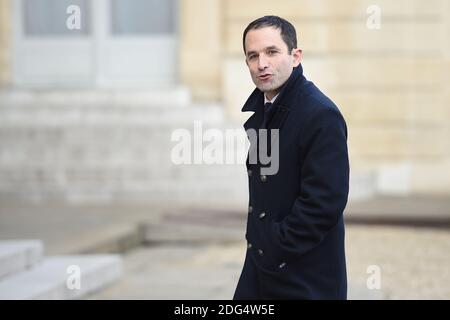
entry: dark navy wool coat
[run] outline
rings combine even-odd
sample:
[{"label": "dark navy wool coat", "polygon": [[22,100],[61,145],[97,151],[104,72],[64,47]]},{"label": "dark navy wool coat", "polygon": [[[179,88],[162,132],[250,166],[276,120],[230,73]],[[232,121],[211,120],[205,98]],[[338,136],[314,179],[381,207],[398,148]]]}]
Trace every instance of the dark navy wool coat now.
[{"label": "dark navy wool coat", "polygon": [[[275,111],[266,129],[279,129],[279,169],[275,175],[261,175],[261,168],[270,166],[246,159],[249,183],[249,205],[246,234],[247,244],[247,251],[242,272],[233,299],[346,299],[347,291],[346,266],[344,244],[344,227],[343,212],[347,203],[349,187],[349,164],[347,146],[347,130],[345,121],[336,105],[319,90],[315,85],[304,77],[302,66],[298,65],[293,71],[273,105]],[[245,130],[262,128],[264,113],[264,95],[259,89],[255,89],[241,110],[255,112],[244,124]]]}]

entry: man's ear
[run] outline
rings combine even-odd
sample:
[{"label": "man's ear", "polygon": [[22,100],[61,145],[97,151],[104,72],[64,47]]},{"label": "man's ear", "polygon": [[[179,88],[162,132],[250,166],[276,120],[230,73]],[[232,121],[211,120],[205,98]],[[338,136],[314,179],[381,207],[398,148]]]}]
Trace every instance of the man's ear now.
[{"label": "man's ear", "polygon": [[301,62],[302,58],[302,50],[298,48],[296,48],[292,50],[292,53],[293,63],[296,68]]}]

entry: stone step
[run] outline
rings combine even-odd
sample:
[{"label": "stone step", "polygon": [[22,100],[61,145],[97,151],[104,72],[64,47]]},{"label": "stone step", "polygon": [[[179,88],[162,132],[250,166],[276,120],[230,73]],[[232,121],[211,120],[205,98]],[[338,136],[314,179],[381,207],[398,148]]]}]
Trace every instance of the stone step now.
[{"label": "stone step", "polygon": [[180,87],[169,87],[165,88],[140,90],[138,89],[125,89],[117,90],[109,89],[101,90],[102,89],[91,90],[11,90],[0,92],[0,106],[26,107],[28,106],[35,107],[38,105],[53,106],[62,106],[67,105],[71,107],[84,107],[107,106],[111,107],[124,105],[137,106],[161,106],[184,107],[190,104],[191,100],[190,93],[187,88],[179,86]]},{"label": "stone step", "polygon": [[[239,203],[246,203],[248,199],[248,183],[244,165],[238,166],[176,166],[166,167],[161,164],[148,169],[136,170],[135,166],[124,166],[116,170],[105,162],[103,168],[81,166],[73,170],[69,168],[55,168],[53,171],[51,167],[23,168],[19,167],[0,170],[0,194],[9,197],[24,199],[57,198],[69,199],[79,202],[83,199],[87,201],[98,199],[122,201],[147,201],[174,202],[181,203],[185,201],[190,203],[219,202],[235,201]],[[353,185],[355,179],[351,179],[350,184],[349,202],[367,199],[375,195],[373,186],[369,181],[364,184]],[[356,190],[356,195],[352,192]]]},{"label": "stone step", "polygon": [[57,256],[45,258],[41,264],[32,269],[10,277],[0,281],[0,299],[7,300],[50,299],[79,299],[90,293],[94,292],[110,284],[119,278],[122,273],[122,260],[120,256],[116,255],[84,255],[82,256]]},{"label": "stone step", "polygon": [[5,278],[32,268],[38,264],[39,264],[42,259],[43,251],[43,243],[39,240],[2,240],[0,243],[0,280]]},{"label": "stone step", "polygon": [[244,239],[247,214],[246,209],[246,205],[243,201],[240,207],[204,205],[201,207],[186,207],[181,210],[168,210],[162,214],[157,223],[142,223],[141,226],[143,228],[145,241],[149,243],[173,243],[184,244],[189,243],[193,244],[206,243],[219,243],[240,241]]},{"label": "stone step", "polygon": [[178,180],[168,181],[161,183],[144,184],[131,181],[126,181],[122,187],[120,184],[114,184],[106,185],[98,182],[96,183],[73,184],[68,182],[67,186],[57,185],[44,185],[36,183],[8,184],[4,184],[0,185],[0,201],[5,200],[30,201],[64,200],[70,203],[95,203],[122,202],[151,203],[155,205],[159,204],[164,205],[170,204],[183,205],[198,205],[199,203],[213,205],[218,205],[230,203],[247,203],[248,199],[248,192],[246,183],[236,184],[230,181],[219,182],[211,180],[198,182],[190,181],[189,183]]},{"label": "stone step", "polygon": [[[74,126],[62,126],[62,123],[58,123],[58,127],[45,126],[37,127],[33,124],[38,120],[29,119],[30,123],[22,126],[17,123],[6,126],[0,123],[0,142],[3,144],[13,142],[19,145],[2,145],[2,149],[10,149],[14,150],[20,147],[32,147],[40,144],[44,145],[51,143],[52,147],[61,144],[76,147],[81,145],[86,148],[103,145],[107,149],[112,147],[131,148],[137,147],[142,148],[149,144],[153,146],[162,146],[174,145],[189,137],[192,144],[200,142],[204,148],[213,142],[222,142],[223,147],[234,148],[249,144],[244,129],[236,126],[226,125],[220,122],[220,115],[213,115],[214,119],[207,119],[203,116],[193,119],[192,114],[180,115],[181,121],[167,121],[162,128],[162,123],[155,123],[155,117],[151,118],[142,125],[135,123],[127,123],[125,118],[121,123],[104,125],[100,123],[89,125],[82,124]],[[210,129],[214,129],[216,136],[213,140],[208,140],[207,134],[211,133]],[[206,121],[200,122],[203,118]]]},{"label": "stone step", "polygon": [[[56,163],[65,164],[70,162],[83,163],[94,166],[101,163],[109,162],[120,166],[126,161],[135,163],[155,161],[158,163],[165,162],[173,162],[178,165],[191,164],[209,166],[219,164],[232,165],[238,163],[244,163],[247,156],[247,147],[241,149],[215,149],[213,155],[210,148],[194,147],[192,143],[188,142],[181,146],[167,138],[155,143],[144,139],[128,144],[113,143],[101,138],[97,141],[90,141],[75,143],[61,141],[55,142],[50,140],[46,143],[42,141],[21,141],[13,139],[6,141],[0,138],[0,143],[5,147],[0,147],[0,164],[15,164],[19,161],[24,161],[30,167],[37,163]],[[36,161],[30,163],[30,156]],[[211,157],[211,153],[214,158],[208,160],[207,156]],[[199,156],[194,156],[198,149]]]},{"label": "stone step", "polygon": [[150,244],[160,244],[164,243],[181,244],[202,244],[207,243],[212,244],[237,242],[242,240],[245,234],[244,223],[239,227],[218,226],[214,227],[203,225],[185,224],[165,223],[161,223],[156,225],[145,225],[145,241]]},{"label": "stone step", "polygon": [[36,163],[30,163],[18,161],[15,163],[7,163],[3,162],[0,168],[0,177],[2,177],[3,182],[8,179],[20,181],[33,180],[38,180],[44,183],[57,180],[90,181],[99,181],[99,182],[120,180],[125,181],[141,181],[151,183],[161,179],[168,180],[174,179],[193,180],[216,178],[225,180],[246,177],[246,170],[244,164],[229,165],[178,165],[174,164],[169,160],[159,162],[154,160],[128,161],[123,160],[115,162],[110,160],[105,159],[102,164],[100,161],[80,161],[77,163],[73,160],[65,162],[61,161],[57,166],[53,163],[40,161],[33,158]]},{"label": "stone step", "polygon": [[12,132],[28,132],[25,130],[31,130],[47,128],[51,129],[62,128],[67,131],[72,130],[82,130],[92,128],[96,129],[107,128],[116,129],[142,127],[149,128],[154,130],[161,127],[168,127],[193,126],[194,121],[202,121],[202,124],[215,126],[223,123],[224,119],[224,111],[222,106],[217,104],[201,105],[191,105],[183,108],[169,107],[158,107],[133,105],[125,106],[103,106],[79,107],[72,105],[51,106],[41,105],[41,102],[36,101],[34,106],[20,107],[21,106],[0,107],[0,127],[4,130],[8,129]]}]

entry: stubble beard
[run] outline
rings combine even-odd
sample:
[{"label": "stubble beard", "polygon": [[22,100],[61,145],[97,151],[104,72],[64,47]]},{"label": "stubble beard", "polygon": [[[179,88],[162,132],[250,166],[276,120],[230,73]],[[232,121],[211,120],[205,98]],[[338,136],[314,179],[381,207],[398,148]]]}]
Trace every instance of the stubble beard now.
[{"label": "stubble beard", "polygon": [[262,82],[258,79],[255,80],[257,81],[255,81],[259,90],[265,93],[275,91],[277,90],[279,86],[277,84],[277,79],[273,79],[269,82]]}]

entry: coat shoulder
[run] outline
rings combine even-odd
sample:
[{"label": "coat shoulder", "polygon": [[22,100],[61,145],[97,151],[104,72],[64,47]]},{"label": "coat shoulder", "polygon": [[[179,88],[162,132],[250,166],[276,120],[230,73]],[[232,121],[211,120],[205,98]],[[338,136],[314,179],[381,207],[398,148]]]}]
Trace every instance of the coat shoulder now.
[{"label": "coat shoulder", "polygon": [[345,126],[345,119],[337,105],[317,87],[312,82],[308,81],[304,93],[301,97],[299,102],[302,107],[301,110],[301,116],[308,125],[319,124],[323,124],[321,125],[336,123],[343,123]]}]

